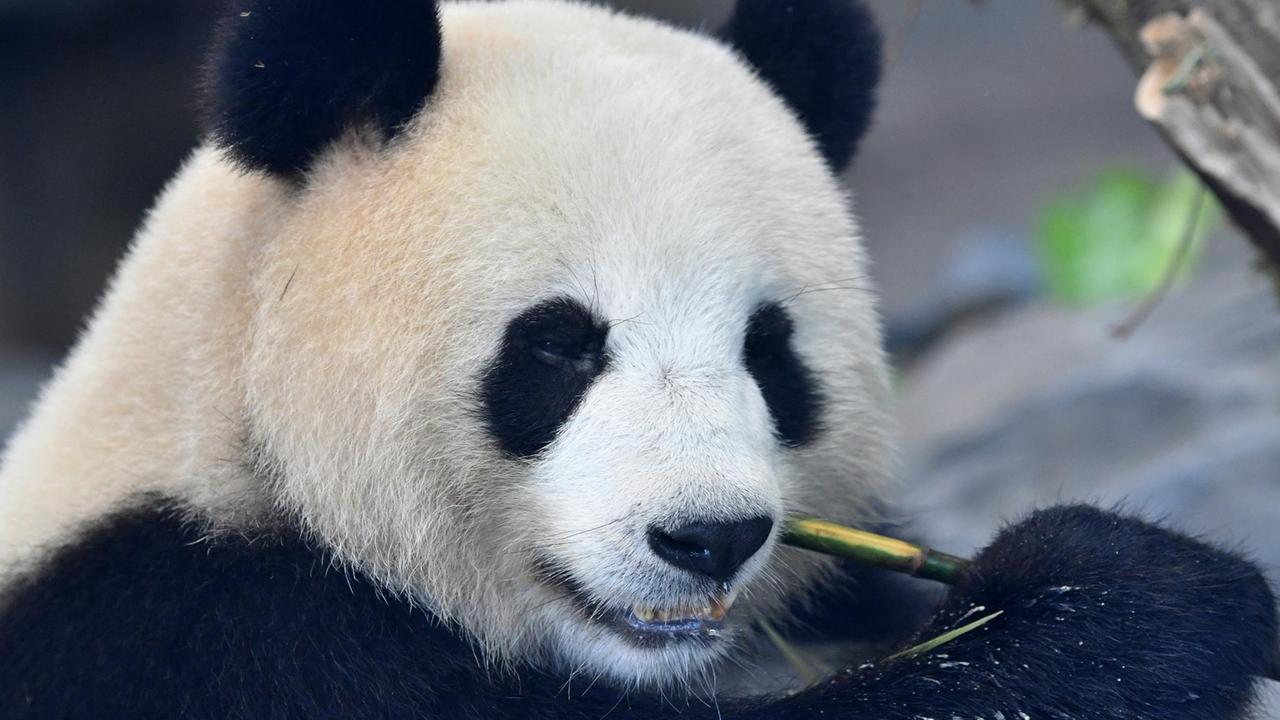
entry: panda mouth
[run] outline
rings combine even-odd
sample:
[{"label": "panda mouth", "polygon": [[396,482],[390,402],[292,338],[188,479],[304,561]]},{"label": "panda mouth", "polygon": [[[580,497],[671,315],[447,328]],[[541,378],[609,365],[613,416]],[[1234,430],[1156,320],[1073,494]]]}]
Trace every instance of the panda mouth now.
[{"label": "panda mouth", "polygon": [[639,604],[632,607],[629,617],[637,625],[658,627],[692,622],[705,623],[722,623],[733,600],[725,593],[718,593],[705,603],[694,606],[690,605],[667,609],[658,609]]},{"label": "panda mouth", "polygon": [[633,645],[650,648],[677,642],[696,642],[709,643],[721,637],[726,625],[726,619],[737,594],[725,584],[720,586],[704,600],[677,604],[665,607],[636,603],[627,608],[598,600],[566,572],[556,570],[552,563],[540,562],[538,575],[543,582],[562,593],[581,617],[589,624],[606,628]]},{"label": "panda mouth", "polygon": [[733,599],[726,591],[714,594],[707,602],[668,608],[655,608],[640,604],[635,605],[628,611],[621,613],[623,621],[629,629],[635,632],[650,634],[689,635],[695,636],[704,635],[712,639],[720,632]]},{"label": "panda mouth", "polygon": [[638,647],[653,648],[679,642],[710,643],[720,638],[725,628],[725,620],[734,598],[726,592],[718,592],[704,602],[684,604],[666,608],[658,608],[638,603],[627,609],[606,606],[578,594],[571,594],[570,598],[580,614],[590,623],[604,626],[629,643]]}]

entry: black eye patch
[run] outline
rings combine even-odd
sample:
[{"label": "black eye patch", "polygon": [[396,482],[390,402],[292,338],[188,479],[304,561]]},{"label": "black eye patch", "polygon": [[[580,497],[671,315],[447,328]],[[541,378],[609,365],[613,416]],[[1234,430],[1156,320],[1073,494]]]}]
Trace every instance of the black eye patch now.
[{"label": "black eye patch", "polygon": [[776,303],[767,303],[758,307],[750,318],[744,343],[744,359],[746,367],[756,382],[771,413],[779,440],[789,447],[804,446],[821,431],[820,418],[822,401],[815,379],[794,350],[792,339],[794,332],[793,321],[784,308]]},{"label": "black eye patch", "polygon": [[550,445],[561,427],[569,418],[595,379],[604,371],[608,360],[604,347],[609,327],[594,317],[588,309],[568,298],[556,298],[525,310],[508,324],[500,350],[485,372],[482,382],[483,405],[489,430],[504,451],[511,456],[525,458],[536,455]]}]

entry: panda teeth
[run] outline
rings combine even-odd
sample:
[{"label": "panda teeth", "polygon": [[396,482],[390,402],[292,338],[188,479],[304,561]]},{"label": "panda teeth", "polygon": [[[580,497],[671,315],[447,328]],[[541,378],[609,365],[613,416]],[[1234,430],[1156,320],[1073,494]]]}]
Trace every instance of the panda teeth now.
[{"label": "panda teeth", "polygon": [[733,599],[722,595],[717,595],[712,598],[710,606],[707,609],[706,616],[713,621],[718,622],[723,620],[727,613]]},{"label": "panda teeth", "polygon": [[632,609],[632,613],[637,620],[647,623],[668,623],[695,620],[718,622],[724,620],[733,599],[723,595],[716,595],[707,603],[669,608],[657,608],[637,603]]}]

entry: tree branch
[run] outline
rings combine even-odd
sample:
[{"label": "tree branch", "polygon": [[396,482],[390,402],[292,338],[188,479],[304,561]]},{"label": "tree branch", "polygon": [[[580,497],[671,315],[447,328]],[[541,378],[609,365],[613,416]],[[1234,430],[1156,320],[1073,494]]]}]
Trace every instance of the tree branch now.
[{"label": "tree branch", "polygon": [[1063,0],[1067,5],[1081,9],[1094,22],[1106,29],[1141,75],[1135,95],[1136,110],[1156,126],[1167,141],[1219,199],[1234,222],[1274,265],[1280,266],[1280,88],[1280,5],[1274,0]]}]

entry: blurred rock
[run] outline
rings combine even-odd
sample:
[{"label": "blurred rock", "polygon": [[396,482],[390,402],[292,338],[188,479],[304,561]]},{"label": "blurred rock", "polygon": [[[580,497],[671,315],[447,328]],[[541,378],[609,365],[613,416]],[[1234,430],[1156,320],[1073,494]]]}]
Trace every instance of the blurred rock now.
[{"label": "blurred rock", "polygon": [[886,347],[898,366],[909,365],[953,330],[1031,299],[1040,291],[1039,269],[1025,239],[1011,233],[995,229],[965,233],[957,243],[958,249],[938,279],[915,305],[911,313],[889,314],[886,326]]},{"label": "blurred rock", "polygon": [[1128,307],[1073,312],[1041,304],[1027,306],[950,337],[903,379],[902,408],[907,505],[932,544],[949,551],[968,553],[987,542],[1000,522],[1020,517],[1035,507],[1074,499],[1123,506],[1153,518],[1166,518],[1172,526],[1250,549],[1275,579],[1280,579],[1280,310],[1268,284],[1251,268],[1240,241],[1224,237],[1229,255],[1186,288],[1172,293],[1127,341],[1112,339],[1110,329],[1127,315]]}]

